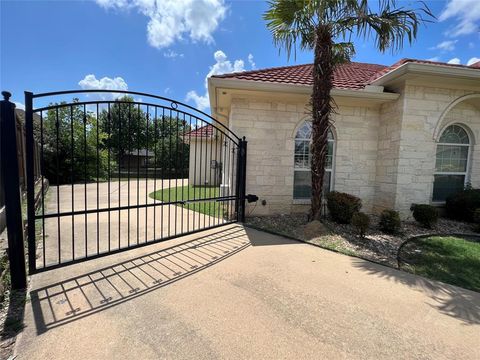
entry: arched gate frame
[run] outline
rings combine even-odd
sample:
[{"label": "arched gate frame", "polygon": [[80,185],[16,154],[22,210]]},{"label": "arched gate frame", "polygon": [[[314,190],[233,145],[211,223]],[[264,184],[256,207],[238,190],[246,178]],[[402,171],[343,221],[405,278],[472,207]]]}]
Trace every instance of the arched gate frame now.
[{"label": "arched gate frame", "polygon": [[[178,237],[244,220],[245,204],[246,142],[214,118],[186,104],[159,96],[132,91],[88,90],[75,90],[34,94],[25,91],[28,235],[29,273],[35,273]],[[51,102],[48,106],[34,107],[36,99],[48,100],[57,97],[79,96],[86,96],[86,101]],[[41,179],[35,177],[35,160],[40,158]],[[40,154],[36,154],[35,143]]]}]

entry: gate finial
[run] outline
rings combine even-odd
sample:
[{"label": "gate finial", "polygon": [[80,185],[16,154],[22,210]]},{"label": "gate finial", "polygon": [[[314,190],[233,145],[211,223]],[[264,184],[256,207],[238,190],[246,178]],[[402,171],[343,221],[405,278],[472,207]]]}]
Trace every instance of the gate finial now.
[{"label": "gate finial", "polygon": [[12,94],[10,92],[6,91],[2,91],[1,94],[3,95],[4,99],[4,100],[9,101],[10,98]]}]

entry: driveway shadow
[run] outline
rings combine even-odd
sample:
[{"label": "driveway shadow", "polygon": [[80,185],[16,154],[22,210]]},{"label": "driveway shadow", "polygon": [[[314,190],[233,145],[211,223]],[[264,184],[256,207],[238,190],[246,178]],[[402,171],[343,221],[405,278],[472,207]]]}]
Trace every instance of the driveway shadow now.
[{"label": "driveway shadow", "polygon": [[370,275],[388,279],[417,289],[429,295],[432,300],[428,305],[444,314],[463,321],[465,325],[476,325],[480,324],[480,293],[447,284],[437,281],[429,280],[423,277],[404,272],[384,266],[364,260],[352,258],[353,266],[364,271]]},{"label": "driveway shadow", "polygon": [[30,292],[31,301],[37,334],[39,335],[51,329],[94,314],[161,288],[205,269],[247,248],[250,244],[243,228],[235,227],[206,235],[187,242],[141,256],[61,281],[41,288],[35,289]]}]

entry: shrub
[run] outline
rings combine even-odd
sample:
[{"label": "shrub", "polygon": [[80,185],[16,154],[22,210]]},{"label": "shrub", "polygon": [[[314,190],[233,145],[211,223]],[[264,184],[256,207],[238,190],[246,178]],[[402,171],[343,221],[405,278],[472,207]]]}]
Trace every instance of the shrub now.
[{"label": "shrub", "polygon": [[474,215],[475,230],[476,232],[480,232],[480,208],[479,208],[475,210]]},{"label": "shrub", "polygon": [[353,214],[357,212],[361,209],[362,205],[361,200],[357,197],[350,194],[333,191],[327,194],[327,207],[332,218],[336,223],[350,224],[352,219]]},{"label": "shrub", "polygon": [[472,222],[474,221],[474,213],[476,209],[480,208],[480,189],[468,188],[450,196],[446,200],[446,208],[447,216],[453,219],[458,220]]},{"label": "shrub", "polygon": [[355,228],[358,233],[362,238],[364,237],[366,232],[369,228],[370,224],[370,217],[366,214],[362,212],[358,212],[352,215],[352,224]]},{"label": "shrub", "polygon": [[438,219],[438,213],[437,209],[433,206],[425,204],[412,204],[411,209],[413,212],[413,218],[423,226],[427,228],[431,228],[435,224],[437,223]]},{"label": "shrub", "polygon": [[399,232],[401,227],[401,221],[400,216],[398,212],[393,210],[383,210],[380,216],[380,220],[379,225],[381,230],[386,233],[394,234]]}]

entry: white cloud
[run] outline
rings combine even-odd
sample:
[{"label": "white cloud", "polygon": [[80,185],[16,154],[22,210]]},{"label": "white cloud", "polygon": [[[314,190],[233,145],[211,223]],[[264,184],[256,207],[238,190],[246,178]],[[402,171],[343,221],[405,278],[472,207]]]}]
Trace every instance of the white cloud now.
[{"label": "white cloud", "polygon": [[253,59],[254,59],[253,55],[250,53],[248,56],[248,61],[252,69],[255,69],[256,67],[256,65]]},{"label": "white cloud", "polygon": [[468,45],[469,49],[474,49],[475,47],[475,43],[473,42],[469,42]]},{"label": "white cloud", "polygon": [[448,35],[454,36],[470,34],[479,31],[480,27],[479,25],[480,19],[480,0],[449,0],[449,1],[439,17],[439,21],[444,21],[450,19],[454,19],[455,23]]},{"label": "white cloud", "polygon": [[455,44],[459,41],[457,40],[448,40],[441,42],[435,46],[430,48],[432,50],[452,51],[455,49]]},{"label": "white cloud", "polygon": [[25,110],[25,104],[24,104],[20,102],[13,101],[13,102],[15,105],[17,109]]},{"label": "white cloud", "polygon": [[446,63],[451,64],[455,64],[457,65],[461,63],[461,60],[458,58],[453,58],[451,59]]},{"label": "white cloud", "polygon": [[184,56],[184,54],[182,53],[178,53],[173,50],[169,49],[163,53],[163,56],[167,58],[173,58],[173,59],[177,57],[183,58]]},{"label": "white cloud", "polygon": [[476,57],[472,57],[472,58],[468,60],[467,65],[468,66],[469,66],[475,63],[480,61],[480,58]]},{"label": "white cloud", "polygon": [[98,80],[94,74],[90,74],[83,77],[85,78],[81,80],[77,83],[82,89],[87,90],[93,89],[100,90],[128,90],[128,86],[124,79],[120,77],[111,78],[107,77],[104,77]]},{"label": "white cloud", "polygon": [[149,18],[147,26],[147,38],[150,45],[156,48],[164,48],[169,46],[178,40],[182,40],[184,36],[188,36],[192,41],[202,41],[208,43],[213,43],[213,39],[212,35],[226,15],[227,8],[223,0],[96,0],[97,4],[106,9],[114,9],[127,11],[134,9]]},{"label": "white cloud", "polygon": [[[209,107],[208,86],[208,78],[214,75],[218,75],[228,73],[245,71],[245,64],[243,60],[239,59],[234,61],[233,63],[228,59],[226,54],[222,50],[217,50],[214,54],[215,64],[210,67],[210,70],[206,76],[204,84],[206,90],[204,96],[200,95],[194,90],[188,92],[186,96],[186,101],[193,101],[199,110],[203,111]],[[253,54],[252,59],[253,61]]]}]

